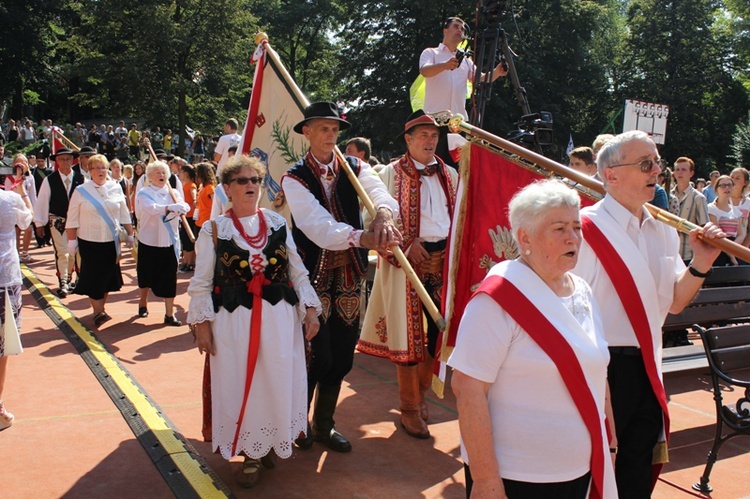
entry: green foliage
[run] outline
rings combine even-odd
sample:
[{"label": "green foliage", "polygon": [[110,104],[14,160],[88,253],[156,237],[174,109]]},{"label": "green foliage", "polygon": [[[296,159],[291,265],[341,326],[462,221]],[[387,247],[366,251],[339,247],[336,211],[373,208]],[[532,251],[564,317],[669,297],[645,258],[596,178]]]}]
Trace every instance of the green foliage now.
[{"label": "green foliage", "polygon": [[[0,37],[0,98],[11,102],[11,117],[28,115],[70,122],[87,118],[139,117],[149,124],[181,130],[184,124],[207,133],[216,133],[227,117],[243,118],[251,88],[253,67],[247,63],[256,46],[253,37],[259,28],[267,32],[273,47],[310,100],[345,101],[351,108],[352,134],[372,137],[375,153],[385,159],[404,150],[403,142],[393,140],[411,110],[407,90],[418,73],[418,60],[423,48],[435,46],[442,40],[441,24],[447,16],[458,15],[474,25],[476,1],[350,0],[144,0],[124,4],[113,0],[0,0],[0,16],[5,22]],[[506,4],[512,10],[500,19],[516,56],[515,64],[532,111],[550,111],[554,114],[557,150],[551,155],[559,160],[571,134],[577,146],[588,144],[611,123],[620,130],[620,112],[627,97],[670,105],[667,142],[660,152],[669,159],[685,154],[696,159],[700,173],[713,164],[724,169],[733,160],[733,140],[750,107],[750,5],[746,0],[515,0]],[[495,81],[492,98],[486,107],[484,128],[504,137],[522,113],[508,78]]]},{"label": "green foliage", "polygon": [[748,113],[747,120],[744,122],[737,125],[736,130],[732,137],[731,153],[731,157],[734,162],[732,166],[735,167],[744,167],[750,170],[750,113]]},{"label": "green foliage", "polygon": [[667,141],[661,152],[668,160],[684,155],[696,160],[698,174],[704,176],[715,164],[720,167],[728,162],[729,140],[735,123],[743,118],[749,107],[748,96],[731,71],[732,52],[717,22],[720,2],[713,0],[683,0],[679,2],[664,0],[633,0],[628,14],[631,33],[627,47],[626,67],[630,68],[629,82],[624,87],[626,97],[670,105]]}]

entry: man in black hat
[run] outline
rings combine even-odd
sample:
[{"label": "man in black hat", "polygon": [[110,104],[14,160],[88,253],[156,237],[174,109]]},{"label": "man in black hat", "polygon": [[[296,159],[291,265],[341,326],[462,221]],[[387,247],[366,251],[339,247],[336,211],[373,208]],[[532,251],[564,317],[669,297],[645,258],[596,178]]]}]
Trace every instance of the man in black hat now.
[{"label": "man in black hat", "polygon": [[68,253],[65,228],[69,199],[76,187],[84,183],[84,178],[82,174],[72,169],[74,158],[78,157],[78,153],[62,147],[54,154],[49,157],[57,163],[57,170],[43,180],[37,198],[37,202],[34,208],[34,219],[37,235],[41,237],[44,233],[44,226],[49,222],[51,228],[52,240],[56,255],[55,261],[59,285],[58,296],[64,298],[69,292],[69,283],[74,268],[75,256]]},{"label": "man in black hat", "polygon": [[330,449],[340,452],[350,452],[352,444],[336,430],[333,418],[343,378],[351,369],[358,336],[361,282],[368,269],[367,248],[385,252],[388,246],[401,243],[401,235],[393,222],[399,207],[367,163],[348,157],[347,162],[377,208],[377,215],[368,230],[364,230],[357,194],[335,153],[339,131],[349,128],[350,124],[341,118],[335,103],[316,102],[304,110],[304,119],[293,128],[296,133],[304,134],[310,145],[307,154],[291,167],[282,179],[282,187],[292,215],[292,233],[297,247],[323,305],[320,331],[311,342],[312,354],[308,374],[308,405],[317,387],[311,432],[297,440],[297,445],[304,449],[311,448],[313,440],[325,443]]},{"label": "man in black hat", "polygon": [[90,176],[89,172],[88,163],[89,158],[97,153],[95,149],[89,146],[85,146],[80,149],[79,154],[79,161],[77,169],[74,165],[74,170],[78,169],[79,172],[83,175],[86,180],[90,180]]},{"label": "man in black hat", "polygon": [[[44,180],[50,173],[47,169],[47,160],[41,149],[35,154],[31,154],[28,156],[31,175],[34,179],[35,185],[35,193],[37,196]],[[49,244],[51,244],[51,237],[49,229],[49,224],[45,224],[43,228],[43,234],[41,237],[37,234],[36,225],[32,223],[37,244],[40,248]]]},{"label": "man in black hat", "polygon": [[[397,197],[400,208],[400,226],[403,238],[402,248],[436,306],[440,308],[443,285],[443,266],[447,239],[455,203],[458,176],[455,170],[447,166],[435,153],[440,133],[434,118],[420,110],[409,117],[399,138],[405,140],[407,151],[405,155],[386,166],[379,174],[391,194]],[[430,435],[426,422],[429,416],[424,397],[432,382],[432,370],[439,329],[429,314],[423,314],[423,306],[411,284],[393,257],[381,258],[378,263],[375,280],[365,316],[358,349],[365,353],[388,358],[397,364],[401,417],[401,425],[410,436],[427,439]],[[426,332],[423,315],[426,315]]]}]

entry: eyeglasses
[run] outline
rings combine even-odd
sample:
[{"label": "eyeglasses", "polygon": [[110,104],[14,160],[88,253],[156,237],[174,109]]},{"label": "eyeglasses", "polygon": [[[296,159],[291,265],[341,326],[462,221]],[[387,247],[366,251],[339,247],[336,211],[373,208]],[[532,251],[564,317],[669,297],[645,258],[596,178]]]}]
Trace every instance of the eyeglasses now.
[{"label": "eyeglasses", "polygon": [[667,165],[666,161],[662,159],[653,160],[649,159],[646,159],[639,162],[634,163],[630,163],[615,165],[610,165],[609,168],[624,166],[635,165],[639,165],[640,169],[643,173],[650,173],[652,170],[655,163],[659,168],[663,170]]},{"label": "eyeglasses", "polygon": [[242,186],[246,185],[250,182],[255,185],[259,185],[263,182],[263,178],[259,176],[253,177],[238,177],[230,179],[230,184],[233,182],[237,182],[238,185]]},{"label": "eyeglasses", "polygon": [[109,169],[105,166],[101,165],[99,166],[91,166],[90,165],[89,170],[105,170]]},{"label": "eyeglasses", "polygon": [[732,183],[720,183],[722,184],[717,184],[717,187],[720,188],[731,188],[735,185]]}]

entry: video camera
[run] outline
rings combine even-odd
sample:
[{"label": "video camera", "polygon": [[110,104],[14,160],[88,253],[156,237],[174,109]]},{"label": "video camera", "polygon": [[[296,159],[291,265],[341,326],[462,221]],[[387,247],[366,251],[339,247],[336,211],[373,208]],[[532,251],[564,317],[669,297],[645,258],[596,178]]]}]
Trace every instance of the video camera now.
[{"label": "video camera", "polygon": [[528,148],[534,149],[537,146],[548,146],[554,144],[553,121],[553,117],[550,112],[542,111],[539,113],[533,113],[522,116],[520,120],[513,124],[518,128],[508,133],[508,139],[513,142]]}]

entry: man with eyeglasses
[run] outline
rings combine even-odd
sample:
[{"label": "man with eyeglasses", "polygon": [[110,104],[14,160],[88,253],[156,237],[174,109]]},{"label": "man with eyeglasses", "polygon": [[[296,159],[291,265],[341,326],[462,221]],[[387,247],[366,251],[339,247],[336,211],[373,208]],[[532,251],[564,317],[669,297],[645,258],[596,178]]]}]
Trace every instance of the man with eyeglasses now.
[{"label": "man with eyeglasses", "polygon": [[377,215],[368,230],[364,229],[357,193],[335,151],[339,131],[349,128],[350,123],[341,118],[337,106],[329,102],[316,102],[304,109],[304,119],[293,127],[294,132],[305,136],[310,146],[308,152],[282,176],[282,188],[291,213],[293,237],[313,285],[323,304],[320,331],[311,342],[311,363],[308,369],[308,410],[317,389],[312,425],[306,437],[300,436],[296,442],[301,449],[309,449],[315,440],[338,452],[349,452],[352,444],[335,428],[334,415],[343,378],[352,368],[355,347],[359,336],[360,296],[362,281],[368,270],[368,248],[385,252],[389,246],[401,243],[401,236],[394,222],[399,210],[398,204],[368,164],[350,156],[345,159],[377,209]]},{"label": "man with eyeglasses", "polygon": [[[669,421],[666,396],[661,374],[662,342],[661,327],[668,313],[678,313],[690,302],[701,286],[720,250],[698,239],[698,229],[691,231],[688,240],[694,255],[687,268],[679,254],[679,241],[675,230],[654,219],[643,205],[653,198],[658,174],[664,166],[654,142],[643,131],[632,131],[618,135],[603,146],[597,157],[598,173],[606,188],[605,199],[581,212],[584,239],[574,272],[588,281],[604,318],[608,318],[604,333],[610,349],[608,376],[616,435],[610,443],[611,452],[616,455],[615,468],[619,498],[649,498],[660,467],[666,458],[666,443],[669,433]],[[704,240],[725,237],[718,227],[708,222],[703,229]]]}]

